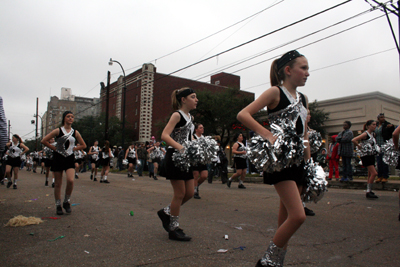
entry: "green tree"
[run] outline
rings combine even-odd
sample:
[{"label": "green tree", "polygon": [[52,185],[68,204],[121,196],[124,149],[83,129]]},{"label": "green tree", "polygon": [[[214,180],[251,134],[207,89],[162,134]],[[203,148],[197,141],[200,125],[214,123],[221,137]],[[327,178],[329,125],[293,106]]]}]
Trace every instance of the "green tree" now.
[{"label": "green tree", "polygon": [[311,103],[309,103],[309,107],[311,118],[309,123],[309,127],[312,129],[317,130],[315,131],[320,132],[322,137],[325,137],[326,133],[325,126],[324,128],[324,123],[329,117],[330,113],[326,112],[325,113],[323,109],[318,109],[318,103],[315,99],[315,101]]},{"label": "green tree", "polygon": [[[99,145],[102,146],[105,140],[105,113],[104,113],[97,117],[93,116],[87,116],[73,123],[73,128],[79,131],[87,146],[88,147],[92,146],[95,140],[99,141]],[[108,138],[111,146],[118,146],[122,145],[122,134],[121,121],[117,117],[113,116],[114,117],[109,118],[108,127]],[[136,140],[132,126],[128,123],[126,123],[125,128],[125,146]]]},{"label": "green tree", "polygon": [[196,94],[199,101],[197,108],[191,112],[195,118],[195,122],[203,124],[205,128],[205,135],[211,135],[215,134],[221,136],[221,142],[224,147],[228,144],[236,132],[244,132],[245,130],[244,126],[236,119],[237,113],[254,100],[251,96],[244,94],[238,89],[227,88],[227,89],[221,92],[212,92],[208,90],[201,91]]}]

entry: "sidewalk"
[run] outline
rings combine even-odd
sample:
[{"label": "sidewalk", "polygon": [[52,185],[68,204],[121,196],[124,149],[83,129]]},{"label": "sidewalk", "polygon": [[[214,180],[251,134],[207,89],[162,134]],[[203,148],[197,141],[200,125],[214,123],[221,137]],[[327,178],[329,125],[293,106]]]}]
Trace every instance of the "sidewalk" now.
[{"label": "sidewalk", "polygon": [[[353,181],[345,182],[340,182],[335,179],[328,181],[328,187],[330,188],[347,189],[360,189],[365,190],[367,186],[367,181],[366,179],[362,179],[354,178]],[[399,191],[400,187],[400,180],[389,179],[388,182],[384,183],[374,183],[373,188],[373,190],[380,190]],[[256,176],[258,177],[247,177],[245,178],[245,182],[250,183],[263,183],[263,177],[262,177]],[[229,177],[232,175],[228,175]]]}]

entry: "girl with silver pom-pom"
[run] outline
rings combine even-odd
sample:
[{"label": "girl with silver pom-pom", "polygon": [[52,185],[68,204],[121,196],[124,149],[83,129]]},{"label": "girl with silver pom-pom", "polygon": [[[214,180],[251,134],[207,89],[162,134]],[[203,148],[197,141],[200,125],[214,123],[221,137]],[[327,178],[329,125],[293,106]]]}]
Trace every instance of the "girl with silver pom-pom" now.
[{"label": "girl with silver pom-pom", "polygon": [[[400,126],[398,126],[395,130],[392,135],[393,143],[396,150],[399,151],[399,140],[400,130]],[[399,192],[399,215],[398,219],[400,222],[400,189]]]},{"label": "girl with silver pom-pom", "polygon": [[169,234],[169,239],[180,241],[190,241],[191,237],[185,234],[179,226],[180,207],[193,197],[194,189],[193,174],[191,168],[187,171],[175,166],[174,162],[172,158],[174,152],[183,150],[183,143],[192,140],[192,136],[194,131],[193,118],[189,112],[197,107],[198,100],[195,91],[189,87],[173,90],[171,97],[172,106],[174,111],[162,133],[161,137],[169,146],[164,161],[166,179],[170,180],[173,190],[173,197],[170,205],[158,211],[157,213],[162,222],[163,227]]},{"label": "girl with silver pom-pom", "polygon": [[[298,140],[303,141],[307,144],[308,140],[306,117],[307,117],[308,102],[307,97],[297,91],[297,86],[304,86],[309,75],[309,67],[307,59],[297,51],[293,50],[286,53],[280,58],[273,61],[270,73],[270,79],[272,87],[265,91],[260,97],[250,104],[240,112],[237,117],[242,123],[268,141],[273,145],[278,138],[256,121],[252,116],[266,106],[268,109],[268,116],[270,125],[275,124],[283,129],[287,128],[284,122],[291,121]],[[273,184],[280,198],[280,203],[278,219],[278,228],[264,256],[258,261],[256,266],[283,266],[284,258],[289,240],[305,221],[306,217],[300,196],[305,182],[303,177],[304,167],[304,162],[298,165],[294,164],[269,173],[264,172],[264,181],[269,184]],[[304,150],[303,146],[298,145],[299,149],[294,153],[304,155],[304,160],[310,159],[310,149],[308,144]]]},{"label": "girl with silver pom-pom", "polygon": [[[70,199],[73,189],[75,170],[75,162],[74,151],[86,149],[86,145],[79,132],[72,128],[72,124],[74,121],[74,114],[70,111],[63,112],[62,121],[62,126],[54,130],[44,137],[41,142],[46,146],[53,150],[53,160],[51,170],[54,174],[55,178],[55,184],[54,193],[56,205],[56,211],[57,215],[64,215],[62,208],[64,208],[67,213],[71,213]],[[64,172],[65,170],[67,183],[65,193],[65,197],[61,207],[61,191],[63,170]],[[56,143],[50,143],[51,138],[55,138]],[[76,147],[75,143],[80,143]]]},{"label": "girl with silver pom-pom", "polygon": [[367,190],[366,197],[368,199],[376,199],[378,198],[372,190],[372,186],[377,175],[378,174],[375,168],[375,156],[380,152],[375,149],[377,146],[375,138],[376,121],[372,120],[368,120],[364,125],[364,130],[365,132],[356,137],[352,139],[353,144],[357,147],[363,166],[367,168],[368,170]]}]

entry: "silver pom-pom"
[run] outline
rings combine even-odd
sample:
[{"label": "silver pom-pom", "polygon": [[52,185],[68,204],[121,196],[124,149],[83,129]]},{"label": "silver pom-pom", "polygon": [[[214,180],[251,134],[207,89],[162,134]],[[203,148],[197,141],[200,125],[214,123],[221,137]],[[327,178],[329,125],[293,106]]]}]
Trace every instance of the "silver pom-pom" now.
[{"label": "silver pom-pom", "polygon": [[158,159],[163,159],[164,155],[163,151],[160,149],[155,149],[151,152],[150,157],[150,159],[154,160],[155,159],[160,158]]},{"label": "silver pom-pom", "polygon": [[189,172],[190,167],[199,165],[200,164],[207,164],[211,163],[213,158],[215,158],[217,154],[218,148],[217,142],[210,137],[203,137],[196,140],[190,141],[186,141],[182,144],[184,148],[180,151],[174,152],[172,156],[175,166],[181,168],[182,171]]},{"label": "silver pom-pom", "polygon": [[308,134],[310,149],[311,154],[317,153],[320,148],[322,144],[322,137],[320,133],[314,130],[310,130],[308,133]]},{"label": "silver pom-pom", "polygon": [[397,166],[398,164],[398,160],[400,155],[400,151],[395,149],[394,144],[392,139],[391,139],[387,141],[386,142],[381,148],[381,152],[384,153],[383,157],[383,161],[387,164],[393,166]]},{"label": "silver pom-pom", "polygon": [[303,138],[296,133],[296,128],[294,124],[290,119],[280,118],[279,124],[271,124],[271,131],[277,138],[273,145],[268,141],[259,136],[253,136],[247,149],[247,154],[249,159],[259,171],[274,172],[296,165],[299,166],[304,157],[304,151]]},{"label": "silver pom-pom", "polygon": [[310,202],[312,201],[316,203],[323,198],[324,194],[327,190],[328,183],[326,180],[326,175],[322,167],[317,164],[313,162],[311,157],[306,163],[304,167],[305,172],[306,186],[302,198],[304,202]]},{"label": "silver pom-pom", "polygon": [[380,147],[369,142],[361,142],[360,145],[361,145],[361,149],[360,150],[357,146],[356,149],[356,151],[359,156],[362,157],[366,156],[375,155],[380,153]]}]

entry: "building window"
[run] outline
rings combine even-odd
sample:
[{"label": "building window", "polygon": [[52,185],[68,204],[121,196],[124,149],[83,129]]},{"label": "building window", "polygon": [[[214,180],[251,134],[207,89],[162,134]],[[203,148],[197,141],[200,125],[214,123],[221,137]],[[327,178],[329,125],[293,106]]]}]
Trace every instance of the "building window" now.
[{"label": "building window", "polygon": [[135,129],[137,129],[137,122],[135,122]]},{"label": "building window", "polygon": [[135,114],[136,116],[137,114],[137,109],[136,107]]},{"label": "building window", "polygon": [[115,108],[115,104],[113,104],[113,111]]},{"label": "building window", "polygon": [[219,85],[220,83],[219,79],[218,81],[215,81],[215,85]]},{"label": "building window", "polygon": [[138,95],[136,93],[136,102],[138,102]]}]

